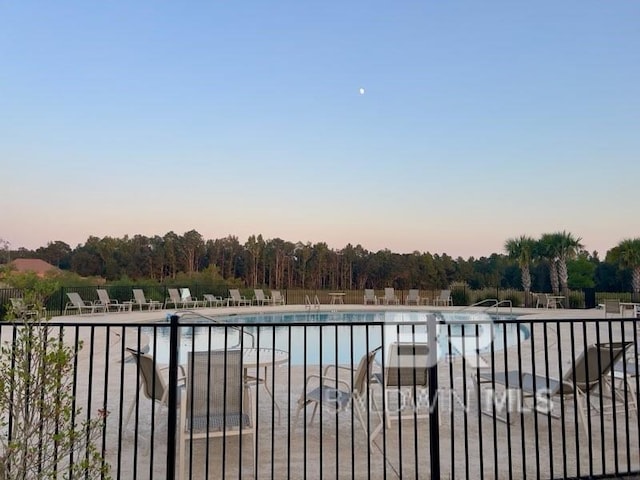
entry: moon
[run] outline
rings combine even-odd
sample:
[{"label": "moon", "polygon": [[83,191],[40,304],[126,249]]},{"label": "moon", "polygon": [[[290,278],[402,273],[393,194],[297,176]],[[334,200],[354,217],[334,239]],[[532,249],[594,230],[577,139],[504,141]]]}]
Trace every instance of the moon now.
[{"label": "moon", "polygon": [[360,95],[364,95],[365,93],[365,89],[362,87],[359,88],[359,93]]}]

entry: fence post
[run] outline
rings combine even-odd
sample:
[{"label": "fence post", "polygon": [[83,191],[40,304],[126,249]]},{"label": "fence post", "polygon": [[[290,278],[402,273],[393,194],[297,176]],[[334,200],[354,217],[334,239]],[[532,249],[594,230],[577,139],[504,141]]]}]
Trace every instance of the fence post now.
[{"label": "fence post", "polygon": [[440,468],[440,458],[439,439],[440,435],[439,422],[438,381],[438,352],[437,329],[437,319],[432,313],[427,316],[427,340],[429,347],[428,372],[429,418],[429,436],[430,452],[431,478],[439,480],[441,475]]},{"label": "fence post", "polygon": [[65,304],[66,306],[66,302],[64,301],[65,291],[65,286],[61,287],[60,291],[59,308],[60,308],[59,313],[60,316],[63,315]]},{"label": "fence post", "polygon": [[167,448],[166,475],[167,480],[174,480],[176,467],[176,446],[177,414],[178,408],[177,401],[178,361],[178,333],[179,316],[174,314],[170,318],[169,359],[169,374],[168,385],[169,389],[168,402]]}]

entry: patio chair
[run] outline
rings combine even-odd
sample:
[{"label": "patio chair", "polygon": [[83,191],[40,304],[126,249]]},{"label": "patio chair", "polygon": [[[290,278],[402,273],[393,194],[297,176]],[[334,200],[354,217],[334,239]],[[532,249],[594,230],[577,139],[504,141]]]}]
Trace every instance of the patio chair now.
[{"label": "patio chair", "polygon": [[251,300],[247,299],[246,297],[241,295],[239,289],[229,289],[229,296],[226,300],[228,306],[232,305],[239,306],[244,305],[248,306],[251,305]]},{"label": "patio chair", "polygon": [[[593,397],[597,397],[607,390],[608,380],[613,367],[624,355],[633,342],[615,342],[589,345],[573,363],[571,368],[559,379],[515,370],[504,372],[491,372],[481,371],[473,376],[474,384],[479,401],[482,400],[482,389],[487,386],[493,389],[497,384],[509,390],[515,389],[520,396],[518,408],[524,407],[527,401],[533,401],[531,408],[537,412],[554,417],[553,413],[553,406],[550,402],[557,398],[561,401],[570,396],[574,396],[578,419],[588,435],[587,417],[589,400]],[[481,404],[482,413],[489,415],[494,415],[497,420],[506,421],[508,417],[497,414],[493,411],[484,411]],[[512,421],[520,416],[519,412],[510,416]],[[616,394],[616,390],[612,390],[612,394]]]},{"label": "patio chair", "polygon": [[410,289],[407,296],[405,300],[405,304],[408,305],[420,305],[420,299],[419,290],[417,289]]},{"label": "patio chair", "polygon": [[433,305],[450,306],[454,305],[453,304],[451,293],[451,290],[441,290],[439,295],[434,297],[433,301]]},{"label": "patio chair", "polygon": [[33,304],[26,304],[22,298],[10,298],[10,300],[12,311],[16,318],[24,319],[42,316],[43,317],[45,316],[44,309],[38,309],[37,305]]},{"label": "patio chair", "polygon": [[616,299],[604,299],[604,315],[606,319],[609,313],[610,314],[620,315],[621,313],[620,300]]},{"label": "patio chair", "polygon": [[185,308],[197,308],[201,306],[205,306],[205,302],[199,300],[191,295],[190,289],[189,287],[180,288],[180,297],[182,301]]},{"label": "patio chair", "polygon": [[256,449],[250,388],[244,384],[242,357],[242,350],[228,350],[226,351],[203,351],[189,352],[186,387],[184,393],[181,397],[179,437],[179,458],[180,478],[187,479],[187,461],[186,452],[187,442],[191,445],[197,440],[213,437],[221,437],[223,442],[227,442],[231,436],[252,435],[253,465],[256,466]]},{"label": "patio chair", "polygon": [[271,303],[271,298],[267,296],[265,296],[263,289],[254,289],[254,297],[253,302],[257,305],[264,305],[270,303]]},{"label": "patio chair", "polygon": [[79,314],[88,313],[92,314],[98,312],[105,312],[105,306],[99,303],[85,302],[80,296],[77,292],[67,292],[67,295],[70,301],[65,306],[63,313],[64,316],[70,311],[77,311]]},{"label": "patio chair", "polygon": [[385,305],[394,304],[399,304],[399,300],[397,296],[396,297],[395,292],[393,287],[386,287],[384,290],[384,296],[382,300]]},{"label": "patio chair", "polygon": [[134,300],[132,300],[133,304],[138,306],[141,312],[145,306],[149,310],[153,310],[158,309],[162,306],[161,302],[154,300],[147,300],[144,293],[143,289],[133,289]]},{"label": "patio chair", "polygon": [[[426,398],[424,392],[428,385],[428,373],[430,345],[426,343],[410,342],[395,342],[390,345],[387,357],[384,361],[384,368],[382,372],[373,374],[374,380],[383,387],[385,399],[385,418],[387,427],[391,427],[391,420],[398,420],[418,418],[426,418],[430,412],[416,414],[418,408],[425,405],[419,405],[419,399]],[[405,406],[410,411],[404,413]]]},{"label": "patio chair", "polygon": [[[345,410],[351,405],[357,418],[366,433],[368,430],[367,413],[370,402],[375,406],[375,400],[370,391],[372,384],[372,371],[375,364],[375,356],[382,347],[380,346],[363,355],[355,370],[351,367],[339,365],[327,365],[323,370],[321,375],[317,374],[308,375],[305,381],[304,389],[298,400],[294,426],[298,423],[300,412],[312,403],[314,406],[309,423],[313,423],[318,407],[330,409],[334,412],[340,412]],[[373,410],[377,413],[382,423],[380,411],[377,407]],[[340,371],[347,372],[341,376]]]},{"label": "patio chair", "polygon": [[272,290],[271,293],[271,298],[274,306],[277,305],[285,305],[285,298],[284,298],[279,290]]},{"label": "patio chair", "polygon": [[167,292],[169,296],[165,299],[164,306],[165,309],[171,305],[175,308],[180,308],[183,306],[183,302],[179,292],[177,288],[167,288]]},{"label": "patio chair", "polygon": [[375,293],[374,289],[365,289],[364,292],[364,305],[372,304],[373,305],[377,305],[378,303],[378,299]]},{"label": "patio chair", "polygon": [[[168,370],[168,366],[162,366],[158,365],[152,356],[138,351],[132,348],[126,347],[126,351],[130,353],[135,362],[138,369],[137,373],[139,390],[145,397],[153,402],[158,402],[161,407],[167,407],[169,390],[166,379],[162,372]],[[124,424],[128,424],[136,406],[139,405],[140,394],[136,393],[128,409]],[[184,367],[178,365],[180,372],[178,379],[178,387],[183,387],[186,377]],[[154,415],[156,420],[160,417],[160,415]],[[163,415],[162,417],[166,419],[167,415]]]},{"label": "patio chair", "polygon": [[95,303],[103,306],[105,311],[108,312],[117,311],[117,312],[125,310],[126,305],[123,303],[119,303],[119,301],[111,299],[106,289],[96,289],[97,294],[99,299]]},{"label": "patio chair", "polygon": [[223,306],[224,302],[223,298],[212,294],[203,294],[203,298],[204,306],[212,307],[219,306]]}]

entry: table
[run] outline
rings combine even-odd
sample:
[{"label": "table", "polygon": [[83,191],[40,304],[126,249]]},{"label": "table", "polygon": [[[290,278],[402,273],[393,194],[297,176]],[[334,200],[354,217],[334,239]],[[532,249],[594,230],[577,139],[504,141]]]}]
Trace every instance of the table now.
[{"label": "table", "polygon": [[340,304],[344,304],[343,298],[347,294],[343,292],[329,292],[328,294],[330,298],[330,304],[334,304],[338,303]]},{"label": "table", "polygon": [[563,309],[563,301],[565,298],[565,296],[553,295],[547,295],[547,308],[557,308],[558,306]]},{"label": "table", "polygon": [[[268,348],[245,348],[243,351],[243,365],[245,373],[245,383],[249,384],[253,383],[263,385],[265,390],[271,399],[278,413],[278,422],[280,425],[281,417],[281,410],[272,393],[269,387],[268,376],[268,368],[288,362],[289,353],[282,350]],[[247,374],[249,369],[254,369],[258,370],[264,367],[264,378],[259,377],[259,373],[255,376]]]}]

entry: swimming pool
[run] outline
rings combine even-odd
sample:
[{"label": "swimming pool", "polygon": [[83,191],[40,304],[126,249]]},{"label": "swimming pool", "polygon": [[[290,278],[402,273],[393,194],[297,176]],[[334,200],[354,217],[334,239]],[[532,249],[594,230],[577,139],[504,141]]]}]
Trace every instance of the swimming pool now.
[{"label": "swimming pool", "polygon": [[[335,362],[346,364],[356,361],[368,350],[384,343],[386,350],[393,341],[427,342],[427,315],[436,320],[438,356],[443,357],[472,351],[487,352],[493,348],[497,351],[530,337],[528,329],[521,324],[495,321],[516,318],[512,316],[493,316],[486,313],[461,312],[371,311],[337,312],[266,313],[217,317],[210,319],[195,317],[182,317],[181,322],[191,325],[180,327],[179,357],[181,363],[186,363],[188,351],[229,348],[240,343],[240,333],[238,329],[225,329],[224,323],[243,324],[243,345],[284,350],[289,352],[289,364],[296,365]],[[150,351],[155,355],[158,362],[168,363],[169,327],[162,326],[153,328],[145,327],[141,330],[148,338]]]}]

